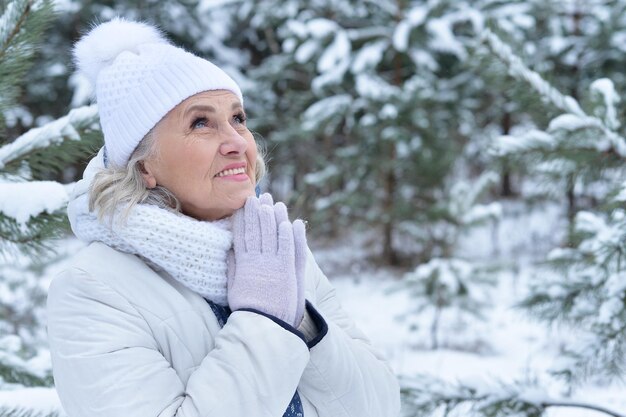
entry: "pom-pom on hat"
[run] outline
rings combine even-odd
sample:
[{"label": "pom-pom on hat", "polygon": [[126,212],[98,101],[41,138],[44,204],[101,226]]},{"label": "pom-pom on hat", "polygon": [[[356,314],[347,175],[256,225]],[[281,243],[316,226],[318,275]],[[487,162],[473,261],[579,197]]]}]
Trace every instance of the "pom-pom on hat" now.
[{"label": "pom-pom on hat", "polygon": [[173,108],[188,97],[204,91],[215,90],[227,90],[235,94],[243,104],[242,94],[236,82],[221,69],[209,62],[169,43],[157,28],[144,23],[116,18],[93,28],[74,45],[74,58],[79,71],[86,75],[94,85],[105,142],[108,164],[117,167],[124,166],[143,137]]}]

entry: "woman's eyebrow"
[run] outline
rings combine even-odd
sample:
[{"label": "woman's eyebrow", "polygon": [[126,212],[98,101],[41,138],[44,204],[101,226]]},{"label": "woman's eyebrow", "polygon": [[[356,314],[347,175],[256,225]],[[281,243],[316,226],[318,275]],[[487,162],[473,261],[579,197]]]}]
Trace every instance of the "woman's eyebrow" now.
[{"label": "woman's eyebrow", "polygon": [[[188,114],[193,112],[195,111],[199,111],[212,112],[212,113],[216,112],[215,108],[213,106],[209,105],[194,105],[186,109],[183,115],[184,119]],[[231,107],[231,109],[243,108],[241,104],[238,102],[234,102]]]},{"label": "woman's eyebrow", "polygon": [[215,112],[215,108],[213,106],[207,105],[194,105],[190,107],[184,112],[183,118],[184,116],[185,118],[188,114],[198,110],[200,111],[211,112]]}]

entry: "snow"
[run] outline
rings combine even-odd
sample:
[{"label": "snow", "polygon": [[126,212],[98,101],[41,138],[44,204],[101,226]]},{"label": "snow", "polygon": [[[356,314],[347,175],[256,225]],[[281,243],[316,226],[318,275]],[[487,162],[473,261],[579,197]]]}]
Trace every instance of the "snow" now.
[{"label": "snow", "polygon": [[81,9],[82,5],[78,1],[72,0],[55,0],[54,5],[55,12],[61,14],[76,13]]},{"label": "snow", "polygon": [[378,65],[382,58],[383,54],[388,47],[388,42],[385,40],[378,40],[380,41],[371,42],[359,49],[352,63],[351,72],[355,73],[359,73],[368,68],[374,68]]},{"label": "snow", "polygon": [[581,211],[577,213],[576,220],[576,226],[577,230],[588,233],[592,233],[604,230],[608,230],[605,220],[598,216],[594,212]]},{"label": "snow", "polygon": [[442,18],[431,18],[427,24],[427,29],[432,38],[429,42],[430,47],[434,50],[453,54],[462,61],[467,58],[467,53],[463,44],[456,39],[452,31],[450,20]]},{"label": "snow", "polygon": [[311,39],[306,41],[298,47],[294,56],[297,63],[302,64],[310,61],[313,56],[317,51],[319,47],[319,42],[315,39]]},{"label": "snow", "polygon": [[388,119],[394,119],[398,116],[398,112],[397,107],[390,103],[386,103],[382,108],[379,113],[379,117],[381,120]]},{"label": "snow", "polygon": [[626,182],[621,185],[621,188],[618,193],[614,198],[615,201],[620,202],[626,201]]},{"label": "snow", "polygon": [[467,213],[463,215],[462,220],[463,224],[469,224],[485,220],[486,219],[499,219],[502,215],[502,207],[500,203],[496,202],[494,202],[484,205],[477,205],[471,208]]},{"label": "snow", "polygon": [[[498,227],[498,238],[494,240],[489,227],[479,228],[461,240],[461,253],[476,259],[486,259],[511,265],[499,272],[498,285],[491,296],[493,310],[486,314],[487,321],[471,320],[458,327],[451,322],[444,326],[443,336],[446,349],[430,350],[427,343],[429,318],[425,313],[408,323],[399,319],[415,302],[404,292],[390,292],[402,275],[392,269],[372,268],[363,265],[363,255],[352,237],[344,246],[340,244],[312,249],[321,267],[331,279],[345,308],[385,356],[396,373],[406,380],[417,374],[430,375],[451,383],[461,383],[491,392],[500,384],[537,378],[545,389],[526,389],[520,394],[530,402],[545,399],[586,402],[608,406],[615,410],[626,410],[626,400],[623,396],[624,383],[587,383],[575,388],[569,397],[565,383],[548,377],[548,372],[557,368],[563,360],[560,349],[575,341],[574,334],[566,327],[549,329],[527,318],[524,312],[512,306],[523,296],[525,283],[537,273],[532,260],[542,260],[546,249],[559,240],[555,230],[560,229],[562,212],[557,206],[544,206],[532,211],[524,210],[516,204],[503,207],[504,217]],[[593,411],[570,407],[557,407],[548,409],[547,417],[599,417],[603,415]]]},{"label": "snow", "polygon": [[[311,83],[313,91],[318,92],[326,85],[331,85],[340,83],[351,62],[351,43],[349,37],[345,31],[337,29],[334,23],[336,32],[333,41],[325,48],[317,62],[317,69],[320,74]],[[295,58],[297,62],[302,63],[309,61],[320,46],[314,33],[314,38],[307,41],[299,47],[296,53]],[[314,19],[317,23],[314,27],[313,31],[324,31],[330,27],[329,22],[324,19]],[[309,28],[311,28],[311,22],[309,22]]]},{"label": "snow", "polygon": [[94,94],[93,87],[91,83],[87,77],[83,73],[77,72],[70,76],[68,80],[68,84],[71,88],[73,90],[73,94],[71,104],[73,108],[81,106],[88,104],[91,100]]},{"label": "snow", "polygon": [[602,95],[605,99],[606,103],[616,104],[620,102],[620,98],[617,94],[613,83],[610,79],[606,78],[596,79],[590,86],[591,91],[596,92]]},{"label": "snow", "polygon": [[548,130],[549,132],[553,132],[559,130],[564,130],[570,132],[586,128],[593,127],[597,127],[598,123],[597,119],[589,117],[582,117],[577,115],[571,114],[563,114],[555,118],[549,123]]},{"label": "snow", "polygon": [[531,129],[517,136],[505,135],[497,137],[491,145],[489,151],[495,155],[501,156],[518,153],[524,150],[543,147],[551,148],[555,142],[554,137],[546,132],[534,129]]},{"label": "snow", "polygon": [[303,125],[305,129],[315,128],[321,123],[330,118],[336,115],[345,113],[346,110],[352,102],[352,97],[347,94],[339,94],[341,95],[332,96],[325,98],[316,102],[305,111],[303,116],[305,121]]},{"label": "snow", "polygon": [[62,412],[62,408],[57,394],[55,388],[22,388],[9,391],[0,391],[0,404],[7,407],[16,408],[22,408],[38,412],[47,413],[55,411],[62,413],[60,417],[65,416]]},{"label": "snow", "polygon": [[326,181],[335,176],[340,172],[338,168],[334,165],[328,164],[323,170],[316,172],[309,173],[304,176],[305,183],[317,185],[321,184]]},{"label": "snow", "polygon": [[429,12],[428,7],[424,7],[422,4],[418,6],[414,6],[408,13],[408,21],[410,22],[411,26],[415,27],[421,25],[425,21],[427,17]]},{"label": "snow", "polygon": [[381,78],[373,74],[368,74],[363,73],[356,75],[356,89],[360,96],[374,100],[385,101],[395,95],[399,95],[401,90],[397,87],[389,84]]},{"label": "snow", "polygon": [[618,296],[611,297],[607,301],[602,304],[597,318],[598,323],[603,324],[607,324],[611,323],[624,308],[624,304],[622,299],[623,295],[621,292]]},{"label": "snow", "polygon": [[4,167],[9,162],[29,153],[35,149],[44,148],[68,138],[74,140],[80,140],[80,136],[77,131],[75,126],[84,125],[89,126],[98,122],[97,105],[92,105],[71,110],[69,114],[38,128],[31,129],[16,139],[12,142],[0,147],[0,169]]},{"label": "snow", "polygon": [[304,38],[306,37],[308,32],[307,27],[304,23],[298,20],[291,19],[286,22],[286,27],[289,31],[295,35],[300,38]]},{"label": "snow", "polygon": [[0,183],[0,211],[5,215],[14,219],[19,224],[23,226],[31,219],[44,212],[52,213],[64,207],[68,200],[68,195],[66,189],[62,184],[51,181],[34,181],[32,182],[6,183]]},{"label": "snow", "polygon": [[[10,2],[6,7],[3,13],[0,17],[0,42],[3,44],[13,29],[12,21],[13,23],[17,20],[15,17],[20,15],[26,6],[26,2]],[[19,9],[18,6],[23,6]]]},{"label": "snow", "polygon": [[[9,335],[0,338],[0,363],[5,366],[13,367],[17,369],[26,369],[32,374],[42,378],[44,377],[50,368],[50,356],[48,351],[46,350],[28,360],[23,360],[17,355],[23,348],[22,339],[16,335]],[[3,388],[10,387],[10,384],[3,382],[1,377],[0,380],[0,384]]]},{"label": "snow", "polygon": [[317,68],[320,73],[324,73],[333,69],[343,61],[349,60],[351,48],[351,44],[345,31],[338,31],[335,36],[334,40],[324,51],[318,61]]},{"label": "snow", "polygon": [[445,287],[452,293],[456,293],[461,282],[460,277],[465,277],[470,274],[473,268],[472,264],[463,260],[457,259],[450,259],[434,258],[425,264],[419,265],[413,273],[408,275],[406,279],[417,282],[426,280],[436,274],[437,282]]},{"label": "snow", "polygon": [[20,105],[4,110],[5,123],[9,127],[14,127],[19,121],[24,127],[32,126],[34,120],[32,115],[26,107]]},{"label": "snow", "polygon": [[622,52],[626,52],[626,31],[620,31],[613,33],[611,36],[610,43],[612,47]]},{"label": "snow", "polygon": [[406,51],[409,47],[409,40],[412,29],[423,24],[428,14],[428,7],[421,6],[414,7],[408,12],[406,18],[398,23],[394,30],[392,37],[392,44],[395,49],[400,52]]},{"label": "snow", "polygon": [[409,22],[405,20],[400,22],[396,27],[392,39],[392,43],[394,47],[397,51],[402,52],[406,51],[408,47],[410,31],[411,31],[411,26]]},{"label": "snow", "polygon": [[[540,205],[530,210],[521,203],[502,204],[502,217],[495,230],[491,224],[476,228],[459,241],[459,254],[476,261],[491,261],[505,266],[498,274],[497,286],[490,292],[491,308],[484,321],[472,318],[457,323],[454,315],[442,317],[442,348],[434,351],[429,348],[428,333],[431,316],[426,311],[407,320],[400,319],[415,305],[407,291],[392,291],[404,275],[404,271],[372,265],[367,257],[370,250],[365,243],[372,238],[366,233],[356,233],[332,243],[320,240],[310,240],[311,248],[320,266],[330,279],[344,308],[371,340],[374,347],[386,357],[392,369],[405,381],[419,373],[442,379],[450,383],[462,383],[490,392],[501,383],[538,378],[546,388],[542,391],[526,390],[521,393],[526,399],[535,401],[544,398],[560,398],[600,404],[619,410],[626,409],[623,383],[588,383],[575,388],[568,398],[565,384],[547,376],[549,371],[565,365],[561,349],[576,340],[576,335],[567,327],[550,329],[528,318],[526,314],[514,306],[525,293],[526,284],[538,271],[533,262],[543,259],[549,248],[555,247],[560,238],[559,230],[564,230],[563,209],[556,205]],[[21,406],[40,411],[61,410],[61,405],[53,388],[16,388],[0,392],[0,405]],[[598,413],[576,407],[550,408],[546,417],[602,417]],[[72,253],[82,246],[76,239],[60,242],[62,252]],[[62,262],[47,271],[44,281],[48,281],[64,266]],[[49,361],[49,355],[37,359],[42,362]],[[614,289],[618,292],[620,284],[616,281]]]},{"label": "snow", "polygon": [[46,76],[51,77],[56,77],[67,74],[67,68],[64,64],[60,63],[57,62],[52,64],[46,68]]},{"label": "snow", "polygon": [[11,353],[17,353],[21,349],[22,345],[22,341],[18,336],[14,335],[8,335],[0,338],[0,351],[3,351]]},{"label": "snow", "polygon": [[411,49],[409,52],[409,56],[416,66],[418,68],[424,68],[430,71],[436,71],[439,69],[439,65],[436,59],[427,51],[419,49]]},{"label": "snow", "polygon": [[297,42],[295,38],[289,38],[282,42],[282,51],[288,54],[292,53],[296,47],[297,46]]},{"label": "snow", "polygon": [[620,98],[615,89],[613,82],[607,78],[602,78],[593,82],[590,87],[592,94],[596,94],[602,96],[606,112],[605,120],[609,128],[614,130],[619,128],[620,124],[617,115],[616,104],[620,103]]},{"label": "snow", "polygon": [[481,35],[482,40],[487,43],[494,55],[507,65],[509,73],[515,77],[525,81],[538,93],[543,97],[551,102],[556,108],[561,109],[564,113],[569,113],[583,117],[588,116],[580,107],[578,103],[573,97],[564,95],[543,79],[540,74],[529,69],[525,64],[518,56],[514,54],[510,46],[504,42],[489,29],[484,29]]},{"label": "snow", "polygon": [[327,36],[335,32],[338,28],[338,24],[330,20],[322,18],[315,18],[307,22],[307,27],[309,34],[315,38],[322,38]]}]

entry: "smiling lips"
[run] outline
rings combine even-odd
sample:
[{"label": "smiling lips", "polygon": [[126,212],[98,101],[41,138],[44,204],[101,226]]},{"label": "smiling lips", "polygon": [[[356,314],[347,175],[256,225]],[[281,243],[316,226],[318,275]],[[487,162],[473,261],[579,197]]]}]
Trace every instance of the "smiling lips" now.
[{"label": "smiling lips", "polygon": [[232,180],[239,181],[243,181],[248,179],[248,175],[246,173],[246,168],[245,163],[241,163],[237,164],[233,164],[228,166],[217,174],[215,176],[216,178]]}]

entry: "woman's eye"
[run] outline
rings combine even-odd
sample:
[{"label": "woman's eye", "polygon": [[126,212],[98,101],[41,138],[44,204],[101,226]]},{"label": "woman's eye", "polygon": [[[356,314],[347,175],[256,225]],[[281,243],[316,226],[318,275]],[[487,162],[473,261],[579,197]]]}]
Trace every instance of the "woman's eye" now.
[{"label": "woman's eye", "polygon": [[245,114],[241,113],[239,113],[233,117],[234,122],[240,124],[244,124],[247,118],[246,118]]},{"label": "woman's eye", "polygon": [[191,125],[192,129],[202,128],[207,126],[208,119],[207,121],[207,119],[203,117],[195,118]]}]

